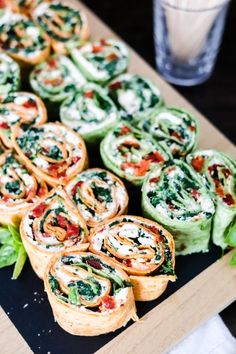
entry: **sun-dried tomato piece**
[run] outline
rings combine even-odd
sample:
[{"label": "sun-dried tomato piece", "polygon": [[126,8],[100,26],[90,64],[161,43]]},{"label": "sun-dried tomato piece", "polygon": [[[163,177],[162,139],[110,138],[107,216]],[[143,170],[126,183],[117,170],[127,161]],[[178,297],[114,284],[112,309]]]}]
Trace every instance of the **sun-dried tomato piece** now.
[{"label": "sun-dried tomato piece", "polygon": [[46,203],[43,202],[41,203],[35,207],[32,211],[33,216],[36,217],[40,217],[44,212],[47,206]]},{"label": "sun-dried tomato piece", "polygon": [[192,159],[191,163],[193,167],[197,172],[201,172],[202,169],[205,161],[205,158],[202,156],[196,156],[196,157]]},{"label": "sun-dried tomato piece", "polygon": [[81,228],[77,225],[71,225],[73,224],[67,226],[67,230],[66,235],[67,237],[78,236],[80,229]]},{"label": "sun-dried tomato piece", "polygon": [[102,269],[102,266],[98,260],[91,258],[87,258],[85,262],[92,267],[96,269]]},{"label": "sun-dried tomato piece", "polygon": [[102,303],[105,307],[107,309],[114,309],[116,305],[115,299],[112,297],[108,295],[104,296],[102,299]]}]

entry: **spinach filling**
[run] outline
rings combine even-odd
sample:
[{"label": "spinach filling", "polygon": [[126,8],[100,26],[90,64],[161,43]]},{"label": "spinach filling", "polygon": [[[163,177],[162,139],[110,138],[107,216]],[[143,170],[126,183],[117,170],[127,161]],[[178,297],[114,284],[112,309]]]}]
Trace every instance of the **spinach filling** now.
[{"label": "spinach filling", "polygon": [[59,290],[59,284],[55,277],[53,276],[49,273],[49,282],[52,292],[55,293]]},{"label": "spinach filling", "polygon": [[102,288],[99,282],[93,278],[89,276],[86,280],[82,281],[80,280],[76,282],[73,282],[68,284],[69,290],[69,294],[68,299],[69,297],[70,302],[76,305],[80,305],[81,303],[80,297],[83,297],[86,301],[90,301],[94,299],[96,297],[101,295]]},{"label": "spinach filling", "polygon": [[93,192],[96,199],[101,202],[111,203],[112,201],[111,191],[110,189],[99,186],[97,186],[93,181],[91,184],[91,188]]},{"label": "spinach filling", "polygon": [[[174,179],[171,179],[168,174],[168,172],[162,176],[158,183],[155,189],[148,192],[147,196],[150,202],[154,208],[164,203],[172,209],[175,210],[179,210],[182,205],[183,207],[185,198],[190,199],[194,198],[191,194],[192,191],[199,191],[201,187],[196,179],[190,173],[186,166],[181,166],[181,172],[175,175]],[[196,210],[191,211],[186,211],[184,217],[190,217],[196,215]],[[182,218],[182,215],[177,215],[176,218]],[[196,199],[194,203],[199,203]],[[173,219],[173,214],[169,216]]]},{"label": "spinach filling", "polygon": [[56,145],[52,147],[47,154],[48,157],[53,159],[56,160],[61,160],[63,156],[62,157],[62,153],[60,149],[59,149]]},{"label": "spinach filling", "polygon": [[41,128],[35,128],[33,127],[29,129],[20,137],[16,139],[20,148],[26,153],[28,158],[32,160],[35,158],[40,151],[40,147],[39,143],[40,137],[40,133],[42,133],[45,131]]},{"label": "spinach filling", "polygon": [[20,188],[20,182],[17,180],[13,182],[7,182],[5,186],[6,190],[10,191],[8,192],[16,195],[20,195],[22,192]]}]

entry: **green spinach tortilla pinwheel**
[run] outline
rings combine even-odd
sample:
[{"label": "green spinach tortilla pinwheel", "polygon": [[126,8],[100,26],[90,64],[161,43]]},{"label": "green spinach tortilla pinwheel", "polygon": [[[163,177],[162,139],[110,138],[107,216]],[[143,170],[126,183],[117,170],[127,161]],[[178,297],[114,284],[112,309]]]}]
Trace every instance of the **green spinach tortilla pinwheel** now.
[{"label": "green spinach tortilla pinwheel", "polygon": [[42,279],[48,264],[52,256],[57,253],[72,247],[75,247],[79,250],[86,251],[88,247],[87,240],[88,231],[84,220],[61,187],[57,187],[57,189],[53,189],[43,198],[31,207],[24,216],[21,223],[20,228],[21,237],[25,248],[29,257],[31,264],[36,274]]},{"label": "green spinach tortilla pinwheel", "polygon": [[129,278],[125,272],[120,268],[109,258],[103,255],[96,255],[86,252],[80,252],[74,248],[58,254],[52,258],[48,266],[44,276],[44,284],[53,313],[58,324],[66,331],[74,335],[93,336],[111,332],[125,325],[130,319],[137,320],[136,310],[132,286]]},{"label": "green spinach tortilla pinwheel", "polygon": [[163,162],[169,160],[170,155],[147,134],[139,131],[132,127],[124,123],[120,123],[112,130],[108,133],[101,143],[100,148],[101,157],[105,166],[119,176],[125,179],[133,184],[138,186],[142,185],[144,179],[149,171]]},{"label": "green spinach tortilla pinwheel", "polygon": [[78,88],[86,83],[86,80],[71,61],[70,59],[64,56],[60,56],[56,55],[49,58],[44,62],[35,67],[30,76],[30,83],[32,88],[34,92],[40,96],[45,102],[49,106],[53,103],[60,103],[76,91]]},{"label": "green spinach tortilla pinwheel", "polygon": [[0,95],[3,95],[13,91],[18,91],[20,87],[20,68],[17,62],[15,61],[10,57],[4,53],[0,53]]},{"label": "green spinach tortilla pinwheel", "polygon": [[236,212],[236,162],[223,153],[213,150],[201,150],[188,155],[187,157],[187,161],[197,172],[203,176],[207,186],[214,196],[216,206],[216,210],[213,223],[212,239],[215,244],[223,248],[227,246],[225,242],[225,237],[227,237],[227,231],[232,222],[235,222]]},{"label": "green spinach tortilla pinwheel", "polygon": [[121,118],[127,121],[136,122],[148,117],[156,112],[159,107],[163,105],[163,100],[159,89],[152,83],[147,79],[141,76],[132,74],[123,74],[115,79],[110,83],[108,85],[109,94],[110,96],[117,106],[120,112]]},{"label": "green spinach tortilla pinwheel", "polygon": [[0,220],[1,224],[19,224],[19,222],[28,209],[32,207],[32,205],[47,194],[48,190],[46,183],[41,180],[33,173],[24,166],[21,158],[16,154],[8,150],[0,154]]},{"label": "green spinach tortilla pinwheel", "polygon": [[116,107],[112,101],[107,95],[107,93],[104,89],[97,85],[92,83],[89,83],[78,90],[63,103],[60,109],[60,116],[62,123],[72,128],[80,134],[84,139],[88,143],[94,144],[102,140],[108,131],[110,129],[118,122],[119,116]]},{"label": "green spinach tortilla pinwheel", "polygon": [[89,169],[79,174],[68,183],[65,187],[66,192],[77,207],[89,227],[93,227],[105,220],[113,218],[114,216],[123,214],[127,212],[128,202],[128,194],[122,181],[114,175],[107,171],[99,168],[92,168],[94,169]]},{"label": "green spinach tortilla pinwheel", "polygon": [[37,126],[41,125],[47,121],[47,113],[44,104],[40,98],[35,95],[31,93],[25,92],[13,92],[6,95],[0,96],[0,139],[7,148],[12,148],[13,144],[12,139],[12,131],[13,127],[17,124],[33,125]]},{"label": "green spinach tortilla pinwheel", "polygon": [[182,157],[186,155],[194,149],[197,143],[198,133],[198,123],[194,116],[184,110],[177,108],[169,108],[165,107],[159,109],[153,116],[143,120],[138,123],[137,128],[150,134],[151,134],[154,139],[161,143],[166,149],[170,149],[173,156],[178,157]]},{"label": "green spinach tortilla pinwheel", "polygon": [[159,222],[171,232],[175,239],[175,244],[176,254],[185,255],[197,252],[204,252],[208,251],[208,245],[211,233],[212,222],[215,211],[214,203],[208,190],[205,186],[201,178],[191,166],[180,160],[176,160],[165,164],[161,164],[156,168],[150,172],[144,182],[142,190],[142,206],[144,215]]},{"label": "green spinach tortilla pinwheel", "polygon": [[70,49],[70,53],[74,61],[89,81],[98,82],[96,83],[104,84],[122,73],[127,70],[128,64],[128,59],[129,55],[128,50],[125,44],[115,39],[104,39],[104,38],[91,43],[86,43],[82,48],[72,47]]},{"label": "green spinach tortilla pinwheel", "polygon": [[59,123],[49,123],[36,127],[26,127],[18,125],[14,126],[12,131],[13,139],[13,146],[27,167],[34,172],[36,176],[47,182],[51,186],[65,185],[71,179],[87,167],[87,153],[84,141],[77,133],[65,126]]},{"label": "green spinach tortilla pinwheel", "polygon": [[175,250],[174,241],[172,235],[156,222],[136,216],[123,215],[104,222],[91,230],[89,238],[90,244],[89,250],[94,253],[100,255],[104,254],[112,258],[114,262],[128,274],[134,287],[134,291],[135,299],[139,301],[147,301],[155,299],[161,295],[166,288],[169,281],[175,281],[175,275],[174,271],[175,263]]},{"label": "green spinach tortilla pinwheel", "polygon": [[50,43],[46,34],[30,19],[24,16],[20,15],[15,15],[10,21],[0,26],[0,49],[17,61],[22,67],[36,65],[47,58],[50,52]]},{"label": "green spinach tortilla pinwheel", "polygon": [[67,45],[72,44],[81,45],[89,36],[89,28],[88,21],[86,15],[82,12],[78,10],[73,8],[68,4],[64,4],[60,2],[55,1],[51,2],[44,1],[35,8],[32,13],[32,17],[41,27],[45,31],[49,37],[51,41],[52,47],[55,52],[61,54],[67,54]]}]

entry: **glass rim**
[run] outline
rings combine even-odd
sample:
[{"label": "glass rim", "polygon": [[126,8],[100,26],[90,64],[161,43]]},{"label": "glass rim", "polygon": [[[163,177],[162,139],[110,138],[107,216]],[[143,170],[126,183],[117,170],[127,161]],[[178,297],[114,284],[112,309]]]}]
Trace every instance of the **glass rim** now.
[{"label": "glass rim", "polygon": [[168,0],[156,0],[154,1],[158,1],[165,6],[179,11],[190,12],[206,12],[211,11],[222,8],[223,7],[231,1],[229,0],[223,0],[219,5],[215,5],[211,7],[205,8],[194,9],[190,8],[183,7],[170,4]]}]

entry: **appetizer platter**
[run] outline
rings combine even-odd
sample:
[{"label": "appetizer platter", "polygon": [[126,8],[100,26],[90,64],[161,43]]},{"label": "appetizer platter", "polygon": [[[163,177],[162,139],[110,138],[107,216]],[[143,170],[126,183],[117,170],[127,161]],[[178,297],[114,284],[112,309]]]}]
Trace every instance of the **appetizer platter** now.
[{"label": "appetizer platter", "polygon": [[165,352],[202,322],[226,306],[236,298],[235,269],[227,266],[231,255],[226,242],[228,235],[236,220],[235,169],[236,148],[198,112],[166,83],[134,52],[82,4],[77,2],[37,0],[33,1],[6,1],[0,19],[0,226],[1,286],[0,326],[4,333],[1,345],[9,352],[57,353],[63,353],[65,347],[73,354],[80,348],[85,353]]}]

